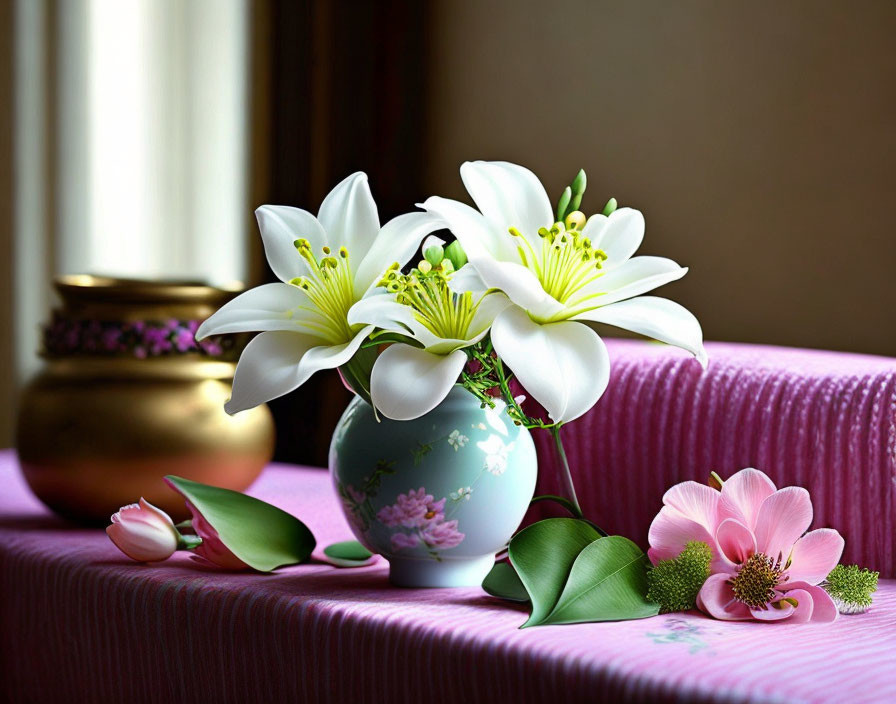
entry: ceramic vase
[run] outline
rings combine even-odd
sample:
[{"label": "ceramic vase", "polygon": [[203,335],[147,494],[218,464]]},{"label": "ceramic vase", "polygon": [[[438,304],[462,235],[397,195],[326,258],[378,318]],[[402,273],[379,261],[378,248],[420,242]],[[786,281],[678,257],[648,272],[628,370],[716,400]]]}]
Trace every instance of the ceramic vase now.
[{"label": "ceramic vase", "polygon": [[455,386],[438,408],[412,421],[397,421],[375,416],[372,406],[357,397],[353,399],[339,421],[331,441],[329,460],[331,477],[352,530],[360,542],[389,561],[391,583],[401,586],[416,587],[478,586],[494,564],[494,555],[504,548],[522,520],[534,492],[537,472],[536,450],[528,429],[514,424],[499,402],[494,409],[480,407],[479,401],[461,386]]}]

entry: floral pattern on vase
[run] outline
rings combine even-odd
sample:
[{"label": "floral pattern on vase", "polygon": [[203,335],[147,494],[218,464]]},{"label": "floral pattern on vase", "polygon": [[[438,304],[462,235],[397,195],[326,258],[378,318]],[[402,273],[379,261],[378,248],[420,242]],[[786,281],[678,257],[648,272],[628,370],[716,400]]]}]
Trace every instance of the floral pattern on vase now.
[{"label": "floral pattern on vase", "polygon": [[370,406],[359,399],[353,400],[337,427],[331,447],[330,465],[334,484],[353,532],[367,548],[383,555],[390,561],[392,582],[409,586],[454,586],[479,584],[493,563],[494,554],[503,548],[521,521],[534,490],[536,467],[534,445],[527,430],[514,424],[501,407],[482,409],[478,400],[461,387],[456,387],[442,404],[421,418],[409,421],[377,420]]}]

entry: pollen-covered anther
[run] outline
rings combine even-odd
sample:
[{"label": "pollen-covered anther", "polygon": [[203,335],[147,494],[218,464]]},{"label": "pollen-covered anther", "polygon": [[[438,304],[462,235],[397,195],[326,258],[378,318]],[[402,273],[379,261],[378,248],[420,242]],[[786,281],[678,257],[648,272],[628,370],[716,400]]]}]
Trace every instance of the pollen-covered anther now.
[{"label": "pollen-covered anther", "polygon": [[740,568],[737,575],[729,582],[735,598],[739,601],[754,609],[763,610],[767,609],[769,604],[774,604],[781,600],[776,598],[778,594],[775,588],[786,579],[780,555],[776,561],[762,553],[753,553]]}]

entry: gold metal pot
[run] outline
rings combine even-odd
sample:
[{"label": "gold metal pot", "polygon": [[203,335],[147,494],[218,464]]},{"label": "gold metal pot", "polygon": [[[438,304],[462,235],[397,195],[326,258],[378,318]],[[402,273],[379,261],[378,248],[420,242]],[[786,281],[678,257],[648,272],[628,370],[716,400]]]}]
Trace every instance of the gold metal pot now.
[{"label": "gold metal pot", "polygon": [[[24,390],[18,421],[17,448],[24,475],[35,494],[53,510],[68,517],[87,522],[105,522],[120,507],[142,497],[170,513],[177,520],[188,517],[182,500],[161,481],[169,473],[234,490],[246,489],[273,455],[274,426],[266,405],[230,417],[223,411],[223,403],[229,398],[238,350],[198,350],[190,335],[174,323],[203,320],[237,293],[197,284],[156,282],[69,275],[55,281],[63,303],[45,337],[46,367]],[[179,329],[185,341],[183,351],[163,340],[164,350],[134,344],[135,330],[148,324]],[[79,327],[103,332],[115,349],[96,348],[100,333],[81,340],[71,332]]]}]

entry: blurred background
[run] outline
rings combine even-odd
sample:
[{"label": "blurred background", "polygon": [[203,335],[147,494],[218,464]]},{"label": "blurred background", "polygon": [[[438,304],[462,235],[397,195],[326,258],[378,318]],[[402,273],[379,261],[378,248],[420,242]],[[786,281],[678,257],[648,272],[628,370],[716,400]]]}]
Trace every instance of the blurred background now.
[{"label": "blurred background", "polygon": [[[38,366],[39,326],[54,304],[51,281],[55,274],[83,272],[256,284],[270,279],[252,213],[262,203],[297,205],[314,212],[332,185],[355,169],[367,171],[383,222],[432,194],[466,199],[457,168],[469,159],[509,159],[534,169],[554,198],[582,167],[588,172],[587,213],[599,210],[610,196],[645,213],[648,231],[642,253],[668,256],[691,268],[689,276],[663,290],[698,315],[707,338],[896,355],[896,238],[892,221],[896,174],[896,4],[890,0],[717,2],[709,0],[563,1],[506,0],[360,1],[214,0],[0,0],[0,446],[11,445],[18,390]],[[330,429],[349,398],[333,373],[270,405],[278,418],[278,459],[324,464]]]}]

